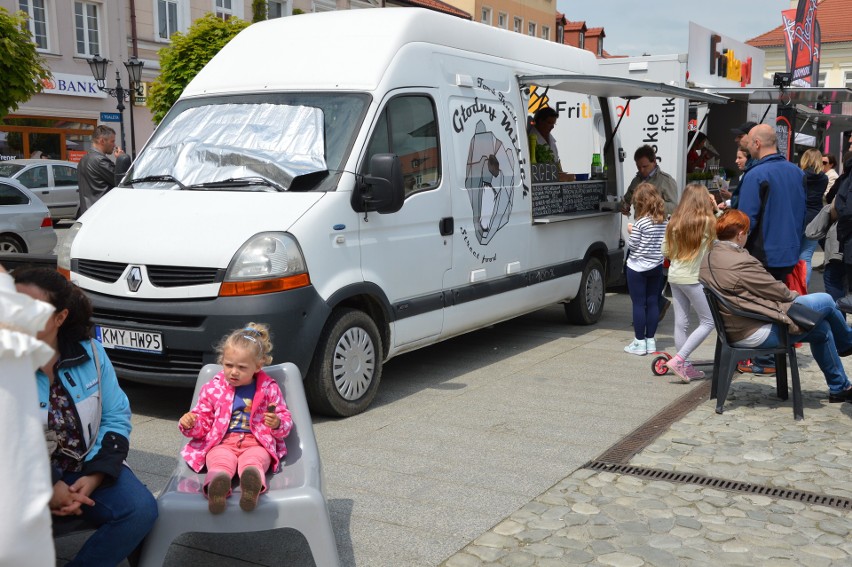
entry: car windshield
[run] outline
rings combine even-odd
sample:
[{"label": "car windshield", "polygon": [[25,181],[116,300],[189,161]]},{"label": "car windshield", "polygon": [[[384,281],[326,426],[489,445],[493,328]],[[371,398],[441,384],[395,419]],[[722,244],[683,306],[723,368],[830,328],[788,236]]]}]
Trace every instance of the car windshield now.
[{"label": "car windshield", "polygon": [[4,163],[0,162],[0,177],[11,177],[19,171],[26,166],[20,164]]},{"label": "car windshield", "polygon": [[182,101],[170,112],[124,179],[123,185],[138,187],[167,186],[184,190],[247,190],[254,191],[307,190],[325,187],[324,180],[342,168],[364,115],[370,98],[365,94],[279,93],[250,96],[232,96]]}]

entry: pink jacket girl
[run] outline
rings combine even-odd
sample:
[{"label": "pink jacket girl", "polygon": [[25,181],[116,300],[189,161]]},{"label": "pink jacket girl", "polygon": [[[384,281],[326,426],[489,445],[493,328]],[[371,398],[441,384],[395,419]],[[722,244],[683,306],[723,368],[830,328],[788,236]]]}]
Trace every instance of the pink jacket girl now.
[{"label": "pink jacket girl", "polygon": [[[220,443],[228,429],[234,397],[235,389],[226,379],[223,372],[219,372],[213,379],[202,387],[197,405],[190,411],[198,416],[195,426],[187,429],[180,425],[181,432],[192,439],[180,453],[194,471],[199,472],[204,468],[206,456],[210,449]],[[251,407],[250,428],[252,434],[272,457],[271,471],[277,472],[281,461],[286,454],[285,440],[292,428],[292,420],[277,383],[261,369],[256,374],[257,389]],[[268,406],[275,404],[275,413],[281,421],[281,426],[274,430],[264,424],[264,414]]]}]

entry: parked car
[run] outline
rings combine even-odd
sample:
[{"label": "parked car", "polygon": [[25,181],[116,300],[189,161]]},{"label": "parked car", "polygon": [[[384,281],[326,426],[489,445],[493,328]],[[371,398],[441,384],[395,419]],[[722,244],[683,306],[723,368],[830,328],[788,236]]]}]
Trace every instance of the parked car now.
[{"label": "parked car", "polygon": [[54,221],[65,219],[77,219],[79,207],[79,198],[77,168],[77,163],[68,161],[39,159],[18,159],[0,162],[0,177],[7,177],[15,179],[34,192],[47,206]]},{"label": "parked car", "polygon": [[57,238],[48,209],[42,201],[31,191],[14,179],[0,178],[0,253],[18,253],[51,254],[56,246]]}]

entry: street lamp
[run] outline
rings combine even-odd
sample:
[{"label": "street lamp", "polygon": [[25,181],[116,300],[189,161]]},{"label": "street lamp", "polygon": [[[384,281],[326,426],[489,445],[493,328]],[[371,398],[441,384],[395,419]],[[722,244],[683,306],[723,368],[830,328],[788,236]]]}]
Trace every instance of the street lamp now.
[{"label": "street lamp", "polygon": [[[100,90],[117,99],[117,109],[119,113],[120,134],[121,148],[126,149],[123,114],[125,95],[136,96],[141,77],[141,73],[144,62],[140,61],[134,56],[124,63],[128,73],[129,83],[129,89],[125,90],[122,85],[119,71],[116,68],[116,85],[113,89],[106,87],[106,73],[109,60],[97,54],[88,61],[91,72]],[[131,128],[131,156],[135,159],[136,152],[135,143],[135,130],[132,99],[131,102],[130,114]]]}]

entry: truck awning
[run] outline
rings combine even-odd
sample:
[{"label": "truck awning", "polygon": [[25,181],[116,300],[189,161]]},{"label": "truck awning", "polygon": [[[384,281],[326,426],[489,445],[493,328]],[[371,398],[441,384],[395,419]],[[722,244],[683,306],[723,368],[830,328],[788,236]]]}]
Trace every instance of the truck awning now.
[{"label": "truck awning", "polygon": [[852,102],[852,89],[844,88],[812,88],[794,87],[786,88],[782,90],[776,87],[744,87],[740,88],[709,88],[705,90],[731,99],[756,104],[801,104],[810,105],[818,103],[826,104],[848,102]]},{"label": "truck awning", "polygon": [[599,97],[633,99],[644,97],[669,97],[682,98],[702,102],[723,104],[729,102],[727,97],[707,92],[665,84],[618,77],[585,75],[531,75],[517,77],[522,85],[534,85],[551,88],[556,90],[587,94]]}]

